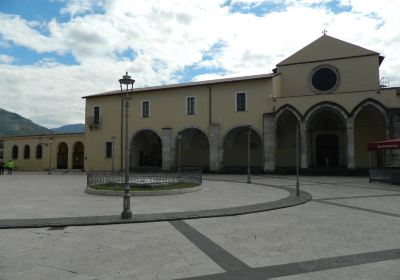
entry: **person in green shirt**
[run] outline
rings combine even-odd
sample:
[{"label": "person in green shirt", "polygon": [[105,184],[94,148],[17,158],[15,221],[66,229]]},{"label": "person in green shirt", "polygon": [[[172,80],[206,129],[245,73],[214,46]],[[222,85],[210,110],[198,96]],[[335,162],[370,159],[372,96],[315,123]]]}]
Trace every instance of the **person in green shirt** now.
[{"label": "person in green shirt", "polygon": [[13,170],[15,167],[15,162],[14,164],[13,160],[9,160],[8,162],[7,160],[6,167],[7,171],[8,169],[8,174],[11,175],[13,171]]}]

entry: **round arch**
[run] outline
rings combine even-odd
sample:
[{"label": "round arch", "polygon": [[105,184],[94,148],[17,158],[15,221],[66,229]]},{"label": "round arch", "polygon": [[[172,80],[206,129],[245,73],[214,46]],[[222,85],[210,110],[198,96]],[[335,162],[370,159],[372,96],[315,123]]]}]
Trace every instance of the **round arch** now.
[{"label": "round arch", "polygon": [[62,142],[58,144],[57,149],[57,168],[60,169],[67,169],[68,167],[68,145],[64,142]]},{"label": "round arch", "polygon": [[328,168],[347,167],[347,124],[348,114],[342,107],[334,103],[329,102],[325,102],[316,105],[307,112],[305,119],[305,123],[307,128],[308,137],[308,146],[310,166],[321,168]]},{"label": "round arch", "polygon": [[289,112],[292,113],[292,114],[297,120],[299,122],[301,121],[302,117],[300,113],[297,109],[292,106],[288,104],[286,104],[278,109],[275,115],[275,124],[277,124],[278,120],[279,120],[281,115]]},{"label": "round arch", "polygon": [[[177,133],[175,142],[176,152],[176,166],[187,167],[195,167],[205,169],[209,169],[209,140],[207,136],[203,131],[198,128],[193,127],[185,128]],[[182,135],[182,139],[177,138],[180,133]]]},{"label": "round arch", "polygon": [[385,125],[387,128],[389,125],[389,119],[386,108],[379,102],[375,100],[371,99],[368,99],[358,104],[355,108],[352,113],[353,118],[356,119],[360,112],[364,110],[364,109],[368,107],[372,107],[379,111],[384,119]]},{"label": "round arch", "polygon": [[277,142],[276,153],[277,154],[276,161],[276,168],[295,168],[296,164],[296,136],[297,126],[300,120],[299,115],[294,111],[290,109],[286,109],[279,112],[275,118],[275,122]]},{"label": "round arch", "polygon": [[331,102],[323,102],[318,104],[317,104],[312,107],[305,113],[304,122],[305,123],[307,128],[309,127],[310,119],[314,118],[313,117],[321,112],[328,111],[333,113],[339,116],[345,124],[348,117],[348,114],[345,109],[341,106],[335,103]]},{"label": "round arch", "polygon": [[162,167],[162,142],[160,137],[155,131],[148,129],[143,129],[136,132],[133,136],[130,144],[131,148],[130,159],[130,165],[132,168],[139,167]]},{"label": "round arch", "polygon": [[73,146],[73,159],[72,168],[75,169],[84,169],[84,145],[82,142],[78,141],[79,142],[75,142]]},{"label": "round arch", "polygon": [[368,154],[367,145],[369,142],[378,141],[386,139],[387,126],[388,122],[386,111],[379,106],[372,102],[365,102],[354,111],[354,139],[355,161],[355,167],[360,168],[368,168],[369,164],[369,158]]},{"label": "round arch", "polygon": [[[247,167],[248,145],[248,127],[244,125],[233,128],[226,133],[224,137],[224,146],[223,153],[224,167],[228,169],[231,168],[242,168]],[[263,146],[262,139],[258,131],[253,127],[251,127],[250,142],[250,151],[251,167],[262,168],[264,163],[263,152]]]}]

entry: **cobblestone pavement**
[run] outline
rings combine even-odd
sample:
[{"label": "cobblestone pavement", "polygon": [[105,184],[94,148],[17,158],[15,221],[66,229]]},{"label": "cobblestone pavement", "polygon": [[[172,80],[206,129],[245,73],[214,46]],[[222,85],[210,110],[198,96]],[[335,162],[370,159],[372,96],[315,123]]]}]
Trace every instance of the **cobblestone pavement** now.
[{"label": "cobblestone pavement", "polygon": [[[94,226],[18,229],[0,229],[0,279],[172,279],[386,279],[400,279],[400,187],[381,183],[369,183],[366,177],[301,177],[300,184],[302,189],[312,194],[314,200],[298,206],[238,216],[162,222]],[[82,183],[86,179],[83,175],[46,176],[42,174],[18,174],[14,177],[0,176],[0,219],[19,218],[70,216],[78,212],[85,216],[97,211],[121,211],[119,198],[90,196],[82,192]],[[289,176],[253,176],[253,182],[262,185],[234,184],[220,181],[214,194],[193,193],[204,197],[179,198],[169,197],[171,204],[164,202],[165,207],[183,209],[176,202],[185,201],[197,209],[218,205],[232,206],[255,203],[268,198],[271,190],[271,200],[286,196],[276,186],[294,188],[296,178]],[[155,200],[143,202],[138,200],[136,209],[146,214],[161,208]],[[245,182],[246,178],[238,175],[206,175],[205,179],[210,181],[219,180]],[[38,197],[34,189],[41,184],[46,197]],[[63,197],[60,203],[47,201]],[[63,200],[75,199],[77,201],[68,203]],[[253,194],[246,196],[250,189]]]}]

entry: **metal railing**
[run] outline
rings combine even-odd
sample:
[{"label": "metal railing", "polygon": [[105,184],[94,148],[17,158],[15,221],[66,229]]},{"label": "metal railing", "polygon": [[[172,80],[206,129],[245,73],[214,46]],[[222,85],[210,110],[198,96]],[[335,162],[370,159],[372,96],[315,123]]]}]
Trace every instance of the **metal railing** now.
[{"label": "metal railing", "polygon": [[[196,171],[192,170],[178,173],[176,172],[169,172],[145,173],[129,173],[129,184],[138,187],[142,185],[147,187],[150,186],[159,186],[174,183],[186,182],[200,184],[202,183],[202,175],[201,171]],[[98,172],[87,172],[87,188],[98,185],[105,185],[103,184],[114,186],[123,186],[125,183],[125,172]]]}]

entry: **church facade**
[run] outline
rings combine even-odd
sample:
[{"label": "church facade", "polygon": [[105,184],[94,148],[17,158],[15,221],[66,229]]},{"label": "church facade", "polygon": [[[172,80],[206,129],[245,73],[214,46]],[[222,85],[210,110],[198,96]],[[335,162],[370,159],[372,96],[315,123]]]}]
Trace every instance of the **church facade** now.
[{"label": "church facade", "polygon": [[[129,110],[129,165],[134,168],[161,168],[166,170],[174,168],[179,164],[183,167],[195,167],[212,171],[235,170],[247,166],[247,156],[249,148],[252,168],[270,172],[293,169],[296,165],[296,135],[298,135],[300,150],[299,161],[302,169],[319,168],[366,169],[369,163],[367,142],[400,137],[400,89],[382,85],[378,69],[384,58],[378,53],[346,42],[324,35],[278,64],[272,73],[251,76],[133,89]],[[123,168],[124,126],[123,106],[120,91],[113,91],[84,97],[86,101],[86,131],[84,135],[84,170],[119,170]],[[5,157],[10,152],[5,144]]]}]

